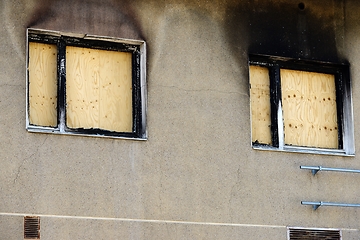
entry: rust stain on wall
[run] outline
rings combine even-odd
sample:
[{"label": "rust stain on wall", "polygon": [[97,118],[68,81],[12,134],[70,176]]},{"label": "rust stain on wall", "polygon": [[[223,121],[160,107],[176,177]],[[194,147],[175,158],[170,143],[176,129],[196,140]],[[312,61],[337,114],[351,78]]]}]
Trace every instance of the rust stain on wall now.
[{"label": "rust stain on wall", "polygon": [[91,0],[64,0],[60,1],[54,0],[38,0],[36,11],[32,14],[33,18],[29,22],[28,27],[38,28],[50,30],[73,32],[116,37],[134,39],[143,39],[140,28],[133,10],[131,2],[127,0],[105,0],[101,1]]}]

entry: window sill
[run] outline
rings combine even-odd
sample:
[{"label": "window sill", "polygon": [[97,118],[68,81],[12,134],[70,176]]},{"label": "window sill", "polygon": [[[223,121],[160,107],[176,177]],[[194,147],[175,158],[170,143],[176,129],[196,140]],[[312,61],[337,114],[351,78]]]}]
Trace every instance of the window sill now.
[{"label": "window sill", "polygon": [[143,136],[139,137],[135,137],[134,138],[133,133],[125,133],[122,135],[115,135],[119,133],[115,133],[114,135],[103,134],[100,133],[88,134],[81,132],[61,131],[60,129],[56,128],[39,127],[35,126],[28,126],[26,131],[33,133],[46,133],[51,134],[70,135],[74,136],[91,137],[97,137],[115,139],[135,140],[138,141],[145,141],[147,140],[147,136],[146,132]]},{"label": "window sill", "polygon": [[275,147],[263,145],[252,145],[253,149],[257,150],[274,151],[282,152],[299,153],[311,154],[326,155],[338,156],[353,157],[355,156],[355,153],[348,153],[341,149],[330,149],[312,148],[308,147],[290,146],[286,146],[277,148]]}]

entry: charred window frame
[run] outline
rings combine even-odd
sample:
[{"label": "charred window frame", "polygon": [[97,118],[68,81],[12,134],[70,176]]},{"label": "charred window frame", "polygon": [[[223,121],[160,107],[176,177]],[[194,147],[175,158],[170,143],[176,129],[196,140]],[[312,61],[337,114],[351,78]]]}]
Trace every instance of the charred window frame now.
[{"label": "charred window frame", "polygon": [[[94,36],[95,35],[86,35],[66,33],[36,29],[27,29],[27,88],[26,127],[28,131],[33,132],[55,133],[62,134],[71,134],[89,136],[147,140],[146,121],[146,43],[143,41]],[[131,65],[131,88],[131,129],[124,131],[109,130],[96,127],[69,127],[67,123],[67,113],[66,86],[67,82],[66,69],[66,47],[74,47],[83,49],[98,50],[103,50],[107,52],[129,53],[131,56],[129,61]],[[29,82],[31,81],[29,75],[29,47],[31,43],[40,43],[53,45],[56,49],[56,89],[57,99],[55,100],[56,108],[56,124],[53,126],[45,126],[37,124],[33,124],[30,120]]]},{"label": "charred window frame", "polygon": [[[354,144],[353,119],[351,89],[349,64],[338,64],[323,62],[309,61],[279,57],[259,55],[249,55],[249,67],[256,66],[267,69],[269,80],[270,132],[270,143],[260,143],[256,139],[252,139],[252,145],[254,149],[309,153],[352,156],[355,154]],[[295,145],[289,145],[284,142],[284,128],[283,109],[281,83],[281,76],[280,71],[283,70],[292,70],[310,73],[330,74],[334,76],[335,80],[336,107],[337,123],[337,148],[312,147]],[[252,120],[252,131],[254,131],[253,118]],[[250,80],[250,92],[251,90],[251,78]]]}]

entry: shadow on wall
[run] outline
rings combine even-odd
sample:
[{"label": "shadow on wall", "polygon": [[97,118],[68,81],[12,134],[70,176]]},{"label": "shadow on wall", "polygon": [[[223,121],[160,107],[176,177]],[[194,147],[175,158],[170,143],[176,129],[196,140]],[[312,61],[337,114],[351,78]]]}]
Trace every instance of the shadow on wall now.
[{"label": "shadow on wall", "polygon": [[104,0],[100,1],[94,0],[64,0],[60,1],[54,0],[39,0],[37,4],[37,9],[32,16],[34,16],[29,22],[28,27],[36,28],[59,31],[76,32],[104,36],[108,36],[132,39],[143,39],[140,28],[131,7],[130,1],[126,0]]},{"label": "shadow on wall", "polygon": [[[236,51],[239,47],[246,39],[247,45],[248,53],[255,54],[261,54],[313,60],[321,61],[340,62],[344,61],[339,56],[336,41],[336,31],[335,27],[340,20],[343,24],[343,9],[335,7],[335,0],[305,1],[282,1],[278,0],[270,1],[256,1],[252,0],[246,3],[240,4],[236,8],[232,7],[227,10],[227,27],[226,31],[228,39],[231,45],[236,47],[234,53],[236,58],[239,58],[240,52]],[[341,40],[344,37],[340,36]]]}]

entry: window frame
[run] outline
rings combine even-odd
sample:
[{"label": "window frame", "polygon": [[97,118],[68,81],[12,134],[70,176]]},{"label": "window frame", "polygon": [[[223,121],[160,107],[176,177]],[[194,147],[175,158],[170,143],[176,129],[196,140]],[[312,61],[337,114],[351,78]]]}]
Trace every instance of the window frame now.
[{"label": "window frame", "polygon": [[[265,67],[269,70],[270,90],[270,110],[271,126],[270,128],[272,144],[271,145],[252,142],[253,149],[308,153],[334,155],[355,156],[353,120],[352,101],[350,74],[350,68],[348,63],[343,63],[339,64],[333,63],[294,59],[274,56],[249,54],[249,69],[251,65],[256,66]],[[282,118],[283,112],[282,105],[280,69],[285,69],[310,72],[330,74],[334,75],[335,79],[337,116],[338,122],[338,149],[332,149],[290,145],[284,144],[284,135],[283,130],[284,122]],[[249,91],[251,86],[249,80]]]},{"label": "window frame", "polygon": [[[138,140],[147,140],[146,119],[146,63],[146,45],[145,41],[100,36],[84,34],[62,33],[64,32],[28,28],[26,34],[27,40],[26,53],[26,129],[30,132],[34,132],[51,133],[101,137],[120,138]],[[100,129],[94,129],[70,128],[66,126],[66,46],[71,46],[94,49],[124,52],[128,52],[132,53],[132,118],[133,124],[131,132],[117,132]],[[57,126],[53,127],[32,125],[30,122],[29,107],[29,42],[34,42],[57,45]]]}]

